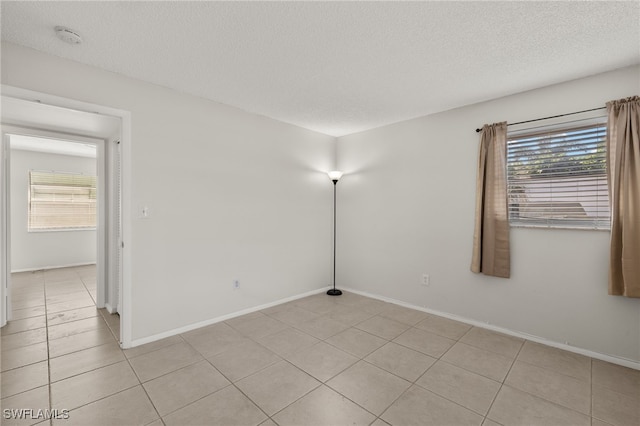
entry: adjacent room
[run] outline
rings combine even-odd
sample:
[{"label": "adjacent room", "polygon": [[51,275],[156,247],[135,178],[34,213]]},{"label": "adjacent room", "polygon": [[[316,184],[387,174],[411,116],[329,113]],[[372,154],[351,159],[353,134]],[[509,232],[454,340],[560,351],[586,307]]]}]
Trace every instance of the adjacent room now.
[{"label": "adjacent room", "polygon": [[[2,135],[0,185],[1,400],[3,424],[98,425],[564,425],[623,426],[640,424],[640,184],[640,1],[583,2],[179,2],[1,2]],[[50,210],[63,199],[64,210]]]}]

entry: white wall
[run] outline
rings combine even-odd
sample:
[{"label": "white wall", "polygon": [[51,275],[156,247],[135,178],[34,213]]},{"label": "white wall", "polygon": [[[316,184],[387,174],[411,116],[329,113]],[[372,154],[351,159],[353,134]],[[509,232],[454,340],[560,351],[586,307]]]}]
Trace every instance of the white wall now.
[{"label": "white wall", "polygon": [[[11,44],[2,43],[2,83],[9,85],[130,111],[132,118],[131,190],[134,213],[132,220],[132,241],[125,241],[125,250],[130,250],[132,262],[132,335],[133,341],[327,286],[331,281],[332,185],[325,173],[334,167],[335,143],[334,138],[202,99]],[[149,206],[150,217],[142,220],[140,211],[143,206]],[[233,279],[240,280],[240,289],[233,290]]]},{"label": "white wall", "polygon": [[[340,138],[337,145],[339,168],[346,173],[338,185],[339,210],[338,281],[340,285],[519,332],[613,356],[640,361],[640,300],[607,295],[608,232],[534,229],[512,229],[512,278],[502,279],[473,274],[470,269],[474,217],[475,185],[479,139],[475,129],[481,125],[505,120],[514,122],[604,106],[605,101],[640,94],[639,68],[635,67],[612,72],[420,118]],[[431,286],[420,287],[421,273],[431,274]]]},{"label": "white wall", "polygon": [[11,271],[34,270],[92,263],[96,263],[96,230],[85,230],[50,232],[27,232],[29,170],[51,170],[96,175],[96,159],[20,150],[13,149],[10,156],[11,234]]},{"label": "white wall", "polygon": [[[333,138],[174,91],[3,42],[2,47],[2,83],[18,87],[132,111],[132,203],[135,210],[148,205],[152,216],[145,220],[134,210],[132,238],[125,246],[132,254],[132,327],[135,340],[319,288],[331,282],[332,186],[323,172],[334,168],[335,142]],[[640,301],[606,295],[608,236],[607,232],[515,229],[512,234],[513,258],[512,279],[506,280],[470,274],[477,145],[476,126],[503,120],[512,122],[599,106],[608,100],[639,93],[637,67],[597,76],[380,128],[338,140],[339,168],[347,172],[338,185],[338,284],[521,332],[640,362]],[[431,287],[418,286],[422,272],[431,274]],[[242,288],[233,291],[232,280],[238,279]]]}]

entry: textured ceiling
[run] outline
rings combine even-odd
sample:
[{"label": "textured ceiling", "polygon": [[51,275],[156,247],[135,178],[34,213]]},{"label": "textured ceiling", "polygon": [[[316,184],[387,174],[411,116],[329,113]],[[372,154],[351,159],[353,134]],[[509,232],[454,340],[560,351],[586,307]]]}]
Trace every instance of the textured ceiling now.
[{"label": "textured ceiling", "polygon": [[[631,65],[640,63],[640,2],[210,2],[19,2],[1,1],[2,39],[56,55],[209,99],[334,136],[339,136],[423,115]],[[53,28],[57,25],[68,26],[84,36],[82,45],[67,45],[55,37]]]}]

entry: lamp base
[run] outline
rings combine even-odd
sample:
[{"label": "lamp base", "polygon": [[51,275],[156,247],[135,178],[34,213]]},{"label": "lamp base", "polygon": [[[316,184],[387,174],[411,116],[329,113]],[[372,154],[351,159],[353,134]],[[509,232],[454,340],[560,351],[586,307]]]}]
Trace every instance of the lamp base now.
[{"label": "lamp base", "polygon": [[342,295],[342,291],[334,288],[327,291],[327,295],[333,296],[337,296]]}]

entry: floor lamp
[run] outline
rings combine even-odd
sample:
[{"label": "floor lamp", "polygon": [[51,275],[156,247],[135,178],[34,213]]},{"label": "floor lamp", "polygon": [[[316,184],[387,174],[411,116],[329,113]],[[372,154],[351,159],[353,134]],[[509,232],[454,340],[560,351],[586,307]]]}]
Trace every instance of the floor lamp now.
[{"label": "floor lamp", "polygon": [[333,288],[327,291],[327,294],[331,296],[338,296],[342,294],[342,291],[335,288],[336,276],[336,191],[337,183],[343,174],[342,172],[338,171],[327,172],[334,185],[334,204],[333,233]]}]

